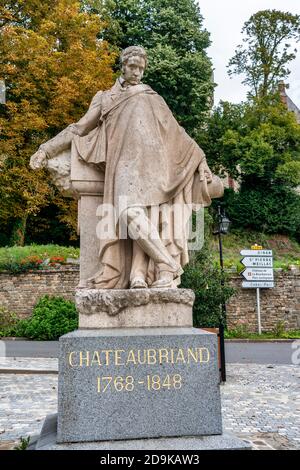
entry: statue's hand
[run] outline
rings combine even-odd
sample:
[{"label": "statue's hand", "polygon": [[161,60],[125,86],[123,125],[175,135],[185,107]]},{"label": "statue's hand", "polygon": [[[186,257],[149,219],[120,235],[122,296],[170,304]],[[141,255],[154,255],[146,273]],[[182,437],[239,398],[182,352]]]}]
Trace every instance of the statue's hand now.
[{"label": "statue's hand", "polygon": [[36,153],[31,156],[30,163],[30,167],[35,170],[36,169],[45,168],[47,165],[47,156],[45,152],[41,149],[39,149]]},{"label": "statue's hand", "polygon": [[212,180],[212,173],[207,164],[206,159],[204,159],[200,164],[198,168],[199,173],[200,181],[204,181],[206,179],[209,184]]}]

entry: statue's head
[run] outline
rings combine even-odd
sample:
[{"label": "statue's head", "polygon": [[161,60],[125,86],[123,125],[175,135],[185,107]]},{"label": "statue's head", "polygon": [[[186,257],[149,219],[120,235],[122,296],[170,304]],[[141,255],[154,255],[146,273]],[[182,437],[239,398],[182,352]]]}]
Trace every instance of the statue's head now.
[{"label": "statue's head", "polygon": [[121,58],[121,63],[122,75],[126,82],[132,85],[136,85],[140,83],[142,79],[145,69],[147,65],[147,56],[146,52],[144,48],[140,46],[130,46],[122,51]]}]

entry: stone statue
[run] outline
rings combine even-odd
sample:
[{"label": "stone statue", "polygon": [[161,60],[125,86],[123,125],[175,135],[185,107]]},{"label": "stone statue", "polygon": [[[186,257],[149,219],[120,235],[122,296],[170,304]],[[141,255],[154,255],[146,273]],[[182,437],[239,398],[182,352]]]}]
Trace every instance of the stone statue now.
[{"label": "stone statue", "polygon": [[[146,51],[141,47],[133,46],[125,49],[121,56],[122,74],[109,91],[100,91],[95,95],[87,112],[77,123],[70,125],[54,138],[40,146],[39,150],[32,156],[30,164],[33,169],[47,167],[52,174],[57,185],[65,191],[82,196],[94,191],[103,192],[101,203],[97,209],[99,240],[97,261],[89,278],[84,280],[82,287],[101,289],[173,288],[179,284],[183,266],[188,262],[186,223],[191,214],[192,204],[207,206],[211,203],[211,198],[223,196],[223,187],[221,181],[211,173],[202,150],[177,122],[163,99],[152,89],[141,82],[147,63]],[[82,174],[91,170],[96,178],[87,178],[88,184],[95,189],[79,189],[72,175],[73,164]],[[81,251],[91,249],[94,242],[85,242],[81,241]],[[96,224],[86,217],[83,230],[91,223],[95,231]],[[119,235],[125,225],[127,237]],[[96,182],[97,174],[103,174],[103,179]],[[97,222],[96,212],[93,217]]]}]

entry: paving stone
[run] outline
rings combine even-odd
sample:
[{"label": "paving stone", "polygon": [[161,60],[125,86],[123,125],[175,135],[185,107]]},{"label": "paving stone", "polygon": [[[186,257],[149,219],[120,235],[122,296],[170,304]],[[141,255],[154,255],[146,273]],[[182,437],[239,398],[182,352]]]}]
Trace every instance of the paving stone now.
[{"label": "paving stone", "polygon": [[[239,437],[252,441],[256,439],[264,441],[268,447],[279,449],[300,449],[300,396],[299,391],[300,367],[295,365],[277,365],[271,370],[266,365],[248,364],[228,364],[227,369],[227,382],[221,388],[223,423],[223,432],[229,431]],[[0,406],[0,443],[7,441],[17,441],[22,437],[39,434],[46,414],[57,413],[57,377],[55,373],[47,375],[31,374],[6,374],[0,374],[1,401]],[[49,361],[54,370],[56,360],[41,359],[40,363],[41,369],[46,368],[42,361]],[[22,367],[26,367],[26,359],[22,358]],[[32,359],[27,359],[29,368],[32,363]],[[260,447],[254,444],[254,448]]]}]

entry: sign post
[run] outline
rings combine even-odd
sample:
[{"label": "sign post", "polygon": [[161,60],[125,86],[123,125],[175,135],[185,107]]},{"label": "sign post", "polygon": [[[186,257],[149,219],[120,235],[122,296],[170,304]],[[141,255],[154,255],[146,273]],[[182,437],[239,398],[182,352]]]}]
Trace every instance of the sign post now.
[{"label": "sign post", "polygon": [[258,288],[256,289],[257,299],[257,309],[258,327],[258,332],[260,336],[261,334],[261,319],[260,302],[260,288]]},{"label": "sign post", "polygon": [[273,258],[273,254],[272,250],[263,250],[261,246],[255,245],[249,250],[241,250],[240,254],[245,257],[240,261],[246,268],[240,273],[243,277],[242,286],[244,288],[256,288],[257,317],[258,325],[258,333],[261,334],[261,319],[260,296],[260,288],[274,288]]}]

